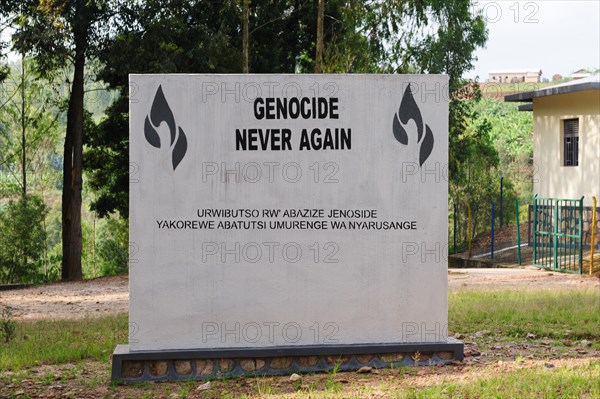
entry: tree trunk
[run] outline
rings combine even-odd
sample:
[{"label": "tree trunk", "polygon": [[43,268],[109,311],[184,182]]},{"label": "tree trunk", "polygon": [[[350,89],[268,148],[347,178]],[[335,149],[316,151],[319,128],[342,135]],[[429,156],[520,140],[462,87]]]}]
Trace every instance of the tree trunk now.
[{"label": "tree trunk", "polygon": [[316,52],[315,69],[315,73],[322,73],[323,71],[322,67],[323,57],[323,30],[324,8],[324,0],[318,0],[317,25],[317,33]]},{"label": "tree trunk", "polygon": [[243,0],[242,28],[242,35],[243,57],[243,73],[249,73],[249,0]]},{"label": "tree trunk", "polygon": [[82,267],[81,263],[82,247],[81,213],[82,195],[82,175],[83,129],[84,73],[85,58],[83,48],[76,44],[73,81],[67,116],[67,126],[64,153],[64,166],[62,208],[62,238],[63,248],[62,271],[62,279],[70,281],[82,280]]}]

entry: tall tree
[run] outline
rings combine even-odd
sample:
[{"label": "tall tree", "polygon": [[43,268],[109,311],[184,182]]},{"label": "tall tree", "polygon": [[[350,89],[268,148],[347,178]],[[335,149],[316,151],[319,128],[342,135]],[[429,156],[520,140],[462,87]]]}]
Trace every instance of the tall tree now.
[{"label": "tall tree", "polygon": [[324,4],[324,0],[318,0],[317,13],[317,33],[316,48],[315,73],[323,73],[322,63],[323,65],[323,50],[324,46],[323,39],[324,41],[323,34]]},{"label": "tall tree", "polygon": [[242,29],[243,65],[243,73],[249,73],[249,6],[250,0],[243,0],[242,25]]},{"label": "tall tree", "polygon": [[21,99],[21,155],[22,181],[22,196],[23,198],[27,196],[27,167],[26,150],[27,146],[26,137],[26,130],[27,122],[25,117],[26,103],[26,77],[25,58],[24,54],[21,54],[21,79],[20,83]]},{"label": "tall tree", "polygon": [[84,126],[84,77],[86,60],[94,55],[98,47],[101,37],[107,33],[109,20],[114,7],[109,0],[4,0],[8,9],[19,14],[19,27],[13,37],[16,49],[33,55],[42,73],[51,71],[69,63],[73,72],[67,112],[67,123],[64,147],[62,210],[62,241],[63,245],[62,280],[82,280],[81,257],[82,247],[81,215]]}]

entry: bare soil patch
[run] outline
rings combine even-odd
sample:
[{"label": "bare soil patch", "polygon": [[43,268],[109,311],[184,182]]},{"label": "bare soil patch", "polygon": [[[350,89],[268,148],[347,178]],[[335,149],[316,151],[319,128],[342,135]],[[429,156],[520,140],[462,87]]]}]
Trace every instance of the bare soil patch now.
[{"label": "bare soil patch", "polygon": [[474,269],[451,269],[449,272],[449,291],[457,291],[467,289],[544,289],[552,289],[561,288],[566,289],[597,288],[600,296],[600,280],[597,276],[580,275],[550,272],[530,266],[514,268]]},{"label": "bare soil patch", "polygon": [[[43,286],[0,292],[0,305],[13,307],[15,318],[21,320],[58,319],[80,319],[128,312],[129,299],[128,280],[127,275],[76,282],[55,283]],[[594,287],[600,289],[600,278],[583,275],[574,275],[548,272],[531,267],[504,269],[453,269],[449,271],[448,282],[450,291],[487,288],[493,289],[548,288],[573,288]]]},{"label": "bare soil patch", "polygon": [[26,320],[53,319],[79,319],[89,317],[94,317],[127,312],[129,299],[128,280],[127,276],[119,276],[76,282],[63,282],[27,288],[0,292],[0,305],[11,306],[14,310],[15,319]]}]

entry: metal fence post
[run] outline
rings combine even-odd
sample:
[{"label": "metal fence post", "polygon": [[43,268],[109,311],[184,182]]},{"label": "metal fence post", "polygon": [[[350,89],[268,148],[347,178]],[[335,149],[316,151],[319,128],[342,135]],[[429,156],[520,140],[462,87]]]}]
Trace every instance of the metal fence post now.
[{"label": "metal fence post", "polygon": [[502,229],[503,225],[503,177],[501,177],[500,182],[500,226]]},{"label": "metal fence post", "polygon": [[472,251],[471,234],[471,210],[470,203],[467,204],[468,218],[467,234],[468,236],[467,238],[468,242],[468,251],[469,259],[472,255]]},{"label": "metal fence post", "polygon": [[520,227],[519,214],[519,202],[517,197],[515,197],[516,215],[517,240],[518,263],[520,265],[522,264],[521,245]]},{"label": "metal fence post", "polygon": [[582,274],[583,251],[583,203],[584,197],[583,195],[579,201],[579,274]]},{"label": "metal fence post", "polygon": [[590,277],[593,273],[594,265],[595,236],[596,228],[596,198],[594,195],[592,198],[592,219],[590,229],[591,234],[590,243],[590,272],[589,270]]},{"label": "metal fence post", "polygon": [[457,252],[457,241],[456,237],[457,221],[457,217],[456,204],[454,204],[453,230],[453,236],[454,250],[454,254],[458,253]]},{"label": "metal fence post", "polygon": [[536,252],[537,242],[536,238],[537,232],[537,194],[534,195],[533,214],[533,263],[535,264],[537,263]]},{"label": "metal fence post", "polygon": [[529,204],[527,210],[527,234],[528,244],[529,246],[533,246],[531,228],[532,228],[533,216],[532,214],[533,210],[533,205]]},{"label": "metal fence post", "polygon": [[495,210],[494,203],[495,202],[491,201],[491,258],[493,261],[494,257],[494,243],[495,235],[494,237],[495,223]]},{"label": "metal fence post", "polygon": [[554,234],[553,235],[553,270],[557,270],[558,266],[558,259],[557,255],[558,251],[558,235],[557,237],[558,229],[558,218],[559,214],[558,210],[559,206],[559,199],[553,200],[554,206],[554,215],[553,226],[554,224],[553,230]]}]

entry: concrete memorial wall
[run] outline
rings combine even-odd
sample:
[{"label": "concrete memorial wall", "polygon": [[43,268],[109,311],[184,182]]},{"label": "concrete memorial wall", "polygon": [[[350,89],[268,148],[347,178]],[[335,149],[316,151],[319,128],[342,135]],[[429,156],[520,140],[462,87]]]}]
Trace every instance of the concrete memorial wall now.
[{"label": "concrete memorial wall", "polygon": [[447,342],[447,223],[448,77],[433,75],[131,75],[130,122],[130,352],[223,348],[275,348],[279,347]]}]

